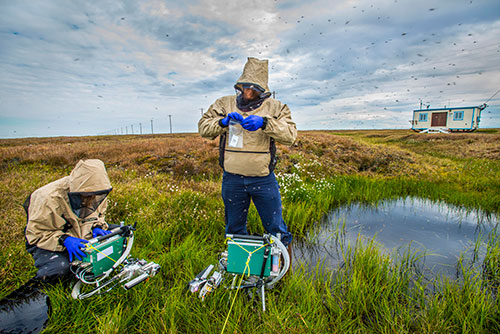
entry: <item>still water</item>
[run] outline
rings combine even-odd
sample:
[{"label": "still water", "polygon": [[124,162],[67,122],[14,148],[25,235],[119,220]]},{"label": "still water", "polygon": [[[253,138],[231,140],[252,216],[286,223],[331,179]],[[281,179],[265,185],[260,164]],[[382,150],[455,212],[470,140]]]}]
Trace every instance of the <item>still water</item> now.
[{"label": "still water", "polygon": [[[304,262],[308,268],[314,268],[319,261],[328,269],[335,269],[341,264],[340,243],[355,245],[358,236],[365,241],[373,239],[380,245],[380,249],[385,253],[394,255],[404,253],[410,247],[411,251],[417,251],[425,255],[418,264],[420,269],[425,273],[434,275],[443,274],[447,276],[455,276],[457,272],[457,260],[462,253],[465,259],[472,259],[475,241],[479,238],[486,241],[489,234],[499,222],[498,217],[491,217],[475,212],[469,212],[442,204],[415,198],[407,198],[382,202],[375,206],[359,204],[339,208],[332,211],[307,235],[305,242],[296,243],[294,258],[300,262]],[[484,255],[484,243],[477,253],[479,263]],[[339,230],[344,232],[335,233]]]},{"label": "still water", "polygon": [[0,334],[13,333],[17,334],[26,333],[38,333],[43,330],[48,319],[50,304],[48,296],[44,293],[37,286],[25,285],[12,293],[7,297],[0,301]]}]

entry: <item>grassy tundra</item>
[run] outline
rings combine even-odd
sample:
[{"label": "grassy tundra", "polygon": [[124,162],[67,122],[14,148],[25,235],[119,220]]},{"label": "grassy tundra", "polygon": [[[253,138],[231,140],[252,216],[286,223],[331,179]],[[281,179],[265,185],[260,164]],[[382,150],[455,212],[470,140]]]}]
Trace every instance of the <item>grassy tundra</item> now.
[{"label": "grassy tundra", "polygon": [[[224,249],[224,213],[220,190],[221,171],[218,165],[217,141],[202,140],[197,134],[121,136],[0,140],[0,297],[7,295],[35,274],[34,262],[24,249],[23,233],[25,218],[21,203],[32,190],[68,174],[80,158],[99,158],[105,162],[113,186],[108,213],[108,222],[139,223],[132,255],[159,263],[163,267],[156,277],[128,292],[117,289],[106,295],[81,301],[70,300],[68,285],[61,284],[47,289],[53,309],[45,332],[76,333],[155,333],[220,333],[228,316],[226,333],[322,333],[326,332],[387,333],[500,333],[500,306],[497,292],[500,281],[500,239],[495,233],[477,243],[484,243],[485,259],[481,266],[470,266],[465,258],[459,265],[460,281],[442,278],[430,281],[420,276],[413,266],[417,254],[407,254],[395,259],[383,254],[374,242],[343,247],[344,265],[327,274],[318,265],[315,275],[308,274],[299,263],[294,263],[295,270],[267,295],[267,312],[262,313],[258,302],[240,294],[230,314],[230,293],[220,288],[203,302],[186,291],[186,283],[210,262],[214,264],[218,253]],[[293,147],[278,147],[280,159],[277,169],[284,205],[285,218],[296,240],[304,239],[305,234],[331,208],[353,202],[375,203],[383,199],[413,196],[439,201],[496,216],[500,216],[500,134],[495,130],[464,134],[417,134],[404,130],[301,132]],[[248,223],[250,232],[263,233],[256,210],[252,206]]]}]

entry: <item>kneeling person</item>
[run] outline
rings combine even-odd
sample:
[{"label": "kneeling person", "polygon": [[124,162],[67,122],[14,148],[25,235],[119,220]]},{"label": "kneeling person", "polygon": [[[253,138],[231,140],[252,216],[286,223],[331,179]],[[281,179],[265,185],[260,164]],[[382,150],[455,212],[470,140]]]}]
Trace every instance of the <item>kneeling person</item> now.
[{"label": "kneeling person", "polygon": [[102,235],[109,234],[108,225],[105,221],[105,213],[107,205],[107,196],[112,189],[104,164],[100,159],[80,160],[70,175],[50,183],[34,191],[27,200],[24,206],[28,215],[25,233],[27,250],[33,257],[38,270],[35,279],[49,281],[69,274],[70,263],[76,259],[80,260],[87,255],[82,250],[89,239]]}]

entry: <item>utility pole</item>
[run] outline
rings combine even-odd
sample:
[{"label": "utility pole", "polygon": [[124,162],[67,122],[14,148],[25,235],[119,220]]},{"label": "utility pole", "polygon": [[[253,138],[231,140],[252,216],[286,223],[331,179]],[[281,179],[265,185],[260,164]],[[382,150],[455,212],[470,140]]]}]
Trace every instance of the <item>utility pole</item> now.
[{"label": "utility pole", "polygon": [[151,134],[155,133],[153,131],[153,119],[151,119]]},{"label": "utility pole", "polygon": [[142,136],[142,123],[139,123],[140,127],[140,133]]},{"label": "utility pole", "polygon": [[133,127],[133,125],[131,125],[131,134],[134,134]]},{"label": "utility pole", "polygon": [[203,117],[203,108],[200,108],[201,112],[201,117]]},{"label": "utility pole", "polygon": [[273,99],[275,99],[275,96],[276,92],[274,90],[272,94],[273,95]]},{"label": "utility pole", "polygon": [[126,131],[127,136],[128,134],[128,126],[125,127]]},{"label": "utility pole", "polygon": [[173,115],[167,115],[169,116],[170,130],[170,134],[172,134],[172,125],[171,116]]}]

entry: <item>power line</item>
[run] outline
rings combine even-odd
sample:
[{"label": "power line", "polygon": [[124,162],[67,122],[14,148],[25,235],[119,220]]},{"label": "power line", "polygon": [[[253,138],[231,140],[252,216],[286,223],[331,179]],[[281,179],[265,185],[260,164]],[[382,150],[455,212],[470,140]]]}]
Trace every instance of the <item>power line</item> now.
[{"label": "power line", "polygon": [[485,103],[485,104],[489,102],[494,96],[500,92],[500,88],[495,94],[492,94],[494,95],[490,97]]}]

